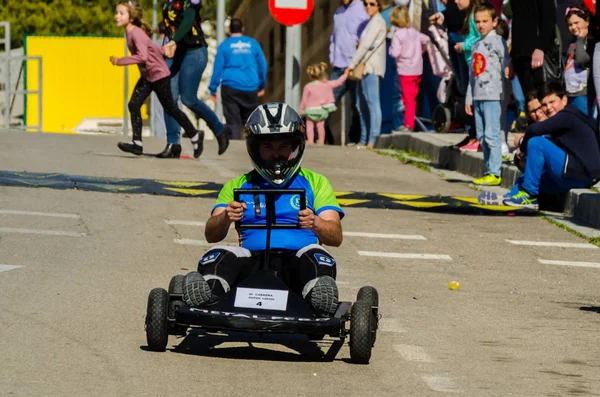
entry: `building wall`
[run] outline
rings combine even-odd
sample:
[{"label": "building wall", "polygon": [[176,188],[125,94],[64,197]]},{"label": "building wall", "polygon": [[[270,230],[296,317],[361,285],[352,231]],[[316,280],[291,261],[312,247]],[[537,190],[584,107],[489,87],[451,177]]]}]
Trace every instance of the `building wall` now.
[{"label": "building wall", "polygon": [[[127,56],[124,37],[82,37],[60,36],[25,36],[25,49],[26,55],[42,56],[42,131],[47,132],[56,132],[65,133],[74,132],[77,126],[87,117],[112,119],[123,119],[126,102],[124,96],[125,86],[124,67],[113,66],[109,61],[109,56]],[[37,125],[39,118],[36,94],[26,95],[25,110],[26,125]],[[39,64],[33,61],[26,61],[25,82],[26,89],[34,90],[39,88],[38,74]],[[128,98],[140,76],[137,65],[128,66]],[[146,116],[147,112],[142,108],[142,115]]]}]

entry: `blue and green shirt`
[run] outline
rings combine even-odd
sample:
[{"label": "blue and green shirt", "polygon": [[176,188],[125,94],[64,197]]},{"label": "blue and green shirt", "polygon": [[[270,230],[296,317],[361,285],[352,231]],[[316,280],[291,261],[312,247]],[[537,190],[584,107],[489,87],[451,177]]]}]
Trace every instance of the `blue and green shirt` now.
[{"label": "blue and green shirt", "polygon": [[[344,213],[338,203],[330,183],[327,178],[320,174],[301,168],[298,174],[286,188],[293,189],[304,189],[306,193],[306,208],[310,209],[317,215],[326,210],[333,210],[338,212],[343,219]],[[318,243],[318,239],[313,231],[306,229],[292,229],[288,230],[271,230],[271,249],[298,250],[308,245]],[[234,189],[250,189],[254,187],[268,189],[272,186],[255,172],[250,172],[227,182],[221,189],[213,210],[220,207],[226,208],[228,202],[234,201]],[[275,198],[275,206],[277,218],[277,223],[285,223],[294,224],[298,222],[297,218],[300,208],[299,195],[282,195]],[[261,210],[260,215],[256,216],[254,195],[241,195],[240,199],[246,203],[246,209],[241,223],[256,224],[262,224],[266,222],[265,200],[264,196],[259,196]],[[261,251],[265,249],[266,239],[266,230],[251,230],[241,230],[240,242],[243,247],[253,251]]]}]

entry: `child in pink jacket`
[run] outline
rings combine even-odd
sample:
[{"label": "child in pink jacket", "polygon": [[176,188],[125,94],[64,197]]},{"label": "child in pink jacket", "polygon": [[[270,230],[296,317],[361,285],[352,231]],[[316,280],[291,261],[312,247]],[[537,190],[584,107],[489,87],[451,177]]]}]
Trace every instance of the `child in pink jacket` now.
[{"label": "child in pink jacket", "polygon": [[413,131],[415,122],[417,103],[417,98],[423,70],[423,60],[422,55],[430,41],[429,37],[412,28],[411,25],[408,8],[404,6],[399,6],[392,10],[390,14],[390,23],[397,28],[394,33],[389,51],[389,55],[396,60],[396,64],[400,82],[402,99],[405,107],[404,125],[399,129],[402,131]]},{"label": "child in pink jacket", "polygon": [[306,117],[306,124],[307,144],[314,144],[314,125],[317,124],[318,138],[317,143],[323,145],[325,138],[325,121],[331,112],[337,110],[334,98],[333,89],[343,85],[350,73],[348,68],[341,77],[336,80],[332,81],[328,79],[327,65],[324,61],[319,64],[315,64],[311,65],[307,68],[307,72],[312,81],[304,86],[299,112],[300,115]]}]

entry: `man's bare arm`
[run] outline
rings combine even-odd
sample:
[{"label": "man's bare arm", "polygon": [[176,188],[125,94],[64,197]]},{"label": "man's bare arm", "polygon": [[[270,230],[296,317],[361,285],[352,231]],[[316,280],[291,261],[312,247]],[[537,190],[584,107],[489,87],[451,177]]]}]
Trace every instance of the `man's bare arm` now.
[{"label": "man's bare arm", "polygon": [[221,207],[215,209],[212,215],[208,220],[205,227],[205,237],[208,243],[214,243],[222,241],[227,235],[231,223],[241,220],[243,216],[243,212],[246,208],[246,204],[238,202],[232,201],[225,208]]},{"label": "man's bare arm", "polygon": [[342,243],[343,239],[342,228],[339,213],[334,210],[326,210],[322,212],[317,216],[311,209],[306,209],[299,212],[299,216],[298,216],[300,227],[304,229],[310,229],[316,234],[320,242],[325,245],[337,247]]}]

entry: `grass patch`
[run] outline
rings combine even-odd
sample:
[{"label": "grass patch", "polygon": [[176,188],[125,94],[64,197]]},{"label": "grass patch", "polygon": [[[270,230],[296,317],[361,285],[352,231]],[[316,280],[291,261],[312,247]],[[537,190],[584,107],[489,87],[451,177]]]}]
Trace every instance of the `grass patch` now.
[{"label": "grass patch", "polygon": [[550,223],[572,234],[585,240],[589,243],[594,245],[600,247],[600,237],[588,237],[555,220],[545,216],[541,215],[541,217]]},{"label": "grass patch", "polygon": [[377,153],[394,157],[400,161],[404,164],[411,165],[428,172],[432,172],[430,166],[426,163],[419,160],[429,160],[429,156],[419,154],[411,150],[406,151],[389,148],[394,152],[386,151],[382,151],[376,150]]}]

